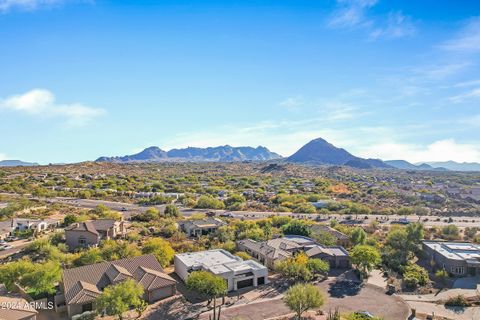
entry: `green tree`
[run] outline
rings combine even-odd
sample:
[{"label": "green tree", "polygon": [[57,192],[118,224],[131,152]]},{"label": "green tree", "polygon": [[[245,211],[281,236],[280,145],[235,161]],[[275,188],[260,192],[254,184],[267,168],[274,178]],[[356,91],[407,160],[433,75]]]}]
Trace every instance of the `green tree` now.
[{"label": "green tree", "polygon": [[447,225],[442,228],[442,235],[444,239],[449,240],[455,240],[459,239],[459,230],[457,226],[453,225]]},{"label": "green tree", "polygon": [[175,252],[169,242],[160,238],[151,238],[144,243],[142,251],[145,254],[153,253],[157,259],[163,267],[169,266],[175,254]]},{"label": "green tree", "polygon": [[310,284],[298,284],[293,286],[289,289],[285,295],[284,300],[285,304],[294,312],[296,313],[296,318],[299,320],[301,319],[303,313],[311,309],[318,308],[322,306],[325,302],[325,295],[320,292],[318,288]]},{"label": "green tree", "polygon": [[33,269],[29,272],[24,274],[21,278],[19,282],[23,287],[27,288],[27,290],[34,298],[38,297],[42,297],[45,295],[52,294],[56,292],[55,286],[57,282],[61,280],[61,271],[60,263],[55,261],[51,261],[41,264],[34,264]]},{"label": "green tree", "polygon": [[68,226],[72,224],[73,223],[78,222],[79,220],[77,215],[69,214],[64,217],[64,221],[63,222],[64,226]]},{"label": "green tree", "polygon": [[101,295],[96,299],[96,307],[99,314],[106,313],[107,315],[116,316],[121,320],[123,319],[122,315],[132,307],[136,309],[143,305],[145,303],[142,299],[144,291],[143,286],[131,279],[128,279],[120,283],[106,287]]},{"label": "green tree", "polygon": [[33,271],[34,267],[33,263],[29,260],[23,259],[19,259],[21,260],[14,261],[0,266],[0,283],[4,284],[8,290],[15,290],[15,283],[18,283],[22,276],[29,273]]},{"label": "green tree", "polygon": [[[217,298],[222,297],[226,295],[228,289],[227,285],[225,281],[222,277],[214,275],[212,273],[205,271],[194,271],[188,276],[186,284],[188,289],[194,291],[207,298],[209,304],[213,299],[213,319],[217,320],[217,311],[216,302]],[[218,313],[218,320],[219,320],[221,309],[220,305]]]},{"label": "green tree", "polygon": [[201,195],[196,204],[196,208],[207,209],[224,209],[225,206],[223,202],[208,195]]},{"label": "green tree", "polygon": [[146,211],[141,213],[134,216],[132,217],[136,220],[145,222],[154,221],[158,220],[160,216],[158,209],[154,208],[156,207],[151,207],[146,210]]},{"label": "green tree", "polygon": [[106,240],[101,243],[100,249],[103,259],[109,261],[138,256],[141,254],[136,245],[135,245],[126,241],[110,240]]},{"label": "green tree", "polygon": [[381,260],[379,252],[373,247],[366,245],[358,245],[353,248],[350,253],[351,262],[356,265],[360,272],[364,275],[368,275],[375,265],[380,264]]},{"label": "green tree", "polygon": [[177,218],[181,216],[180,209],[179,211],[178,207],[172,204],[167,204],[164,211],[164,216],[166,217]]},{"label": "green tree", "polygon": [[367,235],[365,231],[360,227],[356,227],[352,232],[350,238],[351,241],[353,245],[363,245],[366,243]]},{"label": "green tree", "polygon": [[245,206],[246,200],[242,195],[237,194],[233,194],[230,196],[225,200],[224,201],[225,207],[229,210],[233,210],[238,211],[242,210]]},{"label": "green tree", "polygon": [[287,224],[282,226],[282,232],[287,235],[293,235],[310,236],[311,231],[308,225],[302,220],[293,220]]},{"label": "green tree", "polygon": [[99,248],[91,248],[87,250],[82,252],[78,257],[78,258],[74,260],[74,264],[77,266],[91,265],[92,264],[98,263],[104,261],[102,254]]},{"label": "green tree", "polygon": [[336,245],[337,241],[337,239],[335,236],[328,232],[324,231],[320,231],[315,233],[311,236],[316,240],[316,242],[325,246],[332,246]]}]

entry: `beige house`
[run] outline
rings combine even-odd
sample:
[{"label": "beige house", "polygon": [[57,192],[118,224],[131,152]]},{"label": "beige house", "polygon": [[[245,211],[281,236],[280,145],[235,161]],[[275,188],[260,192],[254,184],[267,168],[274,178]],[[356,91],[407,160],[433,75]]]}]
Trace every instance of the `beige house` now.
[{"label": "beige house", "polygon": [[190,237],[198,237],[203,235],[207,235],[215,231],[220,227],[226,225],[226,223],[218,218],[208,217],[208,218],[197,220],[190,220],[182,221],[180,224],[181,229]]},{"label": "beige house", "polygon": [[124,221],[117,221],[113,219],[101,219],[76,223],[75,223],[66,228],[65,231],[66,242],[70,250],[94,246],[97,246],[101,240],[113,239],[123,237],[126,235],[126,227]]},{"label": "beige house", "polygon": [[100,295],[105,287],[119,283],[127,279],[132,279],[141,284],[144,289],[144,300],[150,303],[172,296],[176,294],[176,281],[164,272],[160,264],[153,254],[136,257],[123,259],[110,262],[105,262],[64,270],[61,286],[61,293],[55,296],[55,307],[57,312],[66,312],[69,317],[89,311],[94,310],[96,298]]},{"label": "beige house", "polygon": [[311,258],[318,258],[323,260],[329,262],[331,268],[348,268],[350,264],[348,252],[341,246],[325,246],[318,244],[311,238],[295,235],[287,235],[281,238],[272,239],[267,241],[259,242],[249,239],[238,240],[236,244],[238,250],[246,252],[255,259],[269,268],[274,269],[276,262],[293,257],[299,252],[303,252]]}]

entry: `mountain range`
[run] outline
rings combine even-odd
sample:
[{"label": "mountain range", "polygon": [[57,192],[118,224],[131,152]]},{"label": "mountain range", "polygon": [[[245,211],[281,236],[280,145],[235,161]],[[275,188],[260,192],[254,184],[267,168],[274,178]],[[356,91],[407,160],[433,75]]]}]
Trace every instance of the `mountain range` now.
[{"label": "mountain range", "polygon": [[37,166],[40,164],[36,163],[25,162],[18,160],[4,160],[0,161],[0,167],[6,167],[23,166]]},{"label": "mountain range", "polygon": [[[254,147],[233,147],[229,145],[203,148],[190,147],[166,151],[154,146],[145,149],[138,153],[131,155],[109,157],[105,156],[98,158],[96,162],[128,163],[137,162],[230,162],[253,161],[269,161],[276,160],[276,163],[294,163],[318,165],[328,165],[345,166],[362,169],[392,169],[426,171],[480,171],[480,163],[458,163],[453,161],[413,164],[404,160],[388,160],[384,161],[379,159],[363,158],[353,155],[343,148],[339,148],[321,138],[317,138],[307,143],[291,156],[285,158],[263,146]],[[13,160],[0,160],[0,167],[11,166],[34,166],[39,164]]]},{"label": "mountain range", "polygon": [[98,162],[114,162],[118,163],[133,162],[151,162],[174,161],[210,162],[227,162],[250,161],[262,161],[273,160],[282,158],[279,154],[272,152],[266,148],[261,146],[256,148],[250,147],[234,147],[226,145],[223,146],[203,148],[189,147],[181,149],[173,149],[169,151],[165,151],[157,147],[150,147],[145,149],[137,154],[118,157],[101,157],[96,160]]}]

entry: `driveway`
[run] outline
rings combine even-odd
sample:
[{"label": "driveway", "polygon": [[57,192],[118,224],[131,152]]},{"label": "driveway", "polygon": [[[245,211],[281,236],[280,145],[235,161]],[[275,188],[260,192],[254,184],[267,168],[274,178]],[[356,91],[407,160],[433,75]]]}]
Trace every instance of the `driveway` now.
[{"label": "driveway", "polygon": [[[338,282],[334,279],[330,279],[318,285],[321,290],[326,294],[327,300],[325,305],[321,309],[325,311],[332,309],[338,308],[340,312],[350,312],[362,310],[368,311],[387,320],[391,320],[406,319],[409,314],[409,309],[407,305],[400,297],[387,295],[384,290],[370,284],[362,285],[356,284],[350,281],[342,281]],[[222,319],[229,320],[261,320],[286,314],[291,312],[281,298],[258,300],[247,304],[234,306],[229,308],[222,309]],[[205,313],[199,318],[203,320],[208,319],[209,313]]]}]

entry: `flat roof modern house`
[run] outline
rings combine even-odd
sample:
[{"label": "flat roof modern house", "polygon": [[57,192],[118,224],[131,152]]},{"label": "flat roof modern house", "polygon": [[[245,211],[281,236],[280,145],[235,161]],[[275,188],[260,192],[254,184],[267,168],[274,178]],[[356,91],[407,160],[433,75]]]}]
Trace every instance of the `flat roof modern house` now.
[{"label": "flat roof modern house", "polygon": [[429,259],[434,261],[437,268],[444,268],[451,276],[473,276],[480,275],[480,245],[471,243],[455,242],[429,241],[423,241],[422,245],[424,253],[428,256]]},{"label": "flat roof modern house", "polygon": [[264,284],[268,282],[268,269],[256,261],[250,260],[245,261],[238,257],[222,249],[216,249],[212,250],[189,253],[176,254],[174,258],[175,270],[176,274],[185,282],[191,272],[204,270],[222,277],[227,281],[228,287],[228,291],[232,291],[251,286],[255,287]]}]

